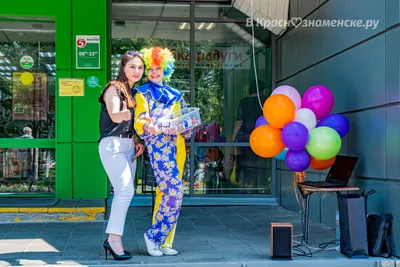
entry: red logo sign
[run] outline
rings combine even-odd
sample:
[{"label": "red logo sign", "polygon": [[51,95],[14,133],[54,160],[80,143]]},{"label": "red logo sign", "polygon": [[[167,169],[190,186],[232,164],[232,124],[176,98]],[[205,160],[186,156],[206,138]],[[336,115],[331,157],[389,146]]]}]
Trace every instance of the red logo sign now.
[{"label": "red logo sign", "polygon": [[77,45],[77,47],[82,48],[86,46],[86,40],[82,39],[78,39],[76,43]]}]

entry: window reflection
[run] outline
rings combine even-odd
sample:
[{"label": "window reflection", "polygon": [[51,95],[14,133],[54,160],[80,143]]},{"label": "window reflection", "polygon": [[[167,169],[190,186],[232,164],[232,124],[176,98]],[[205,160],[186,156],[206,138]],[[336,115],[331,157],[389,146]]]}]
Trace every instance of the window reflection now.
[{"label": "window reflection", "polygon": [[[245,25],[230,23],[217,23],[211,30],[202,30],[196,29],[195,34],[196,43],[195,78],[195,106],[200,108],[201,116],[204,125],[196,137],[196,142],[238,142],[237,136],[241,125],[237,125],[237,121],[245,122],[247,129],[255,114],[259,114],[261,110],[254,84],[255,80],[253,56],[252,37]],[[271,89],[270,60],[269,36],[255,36],[255,60],[258,77],[263,83],[259,89],[262,105]],[[244,99],[251,98],[258,100],[251,105],[246,102],[246,109],[242,106]],[[238,115],[239,110],[243,110],[242,115]],[[239,142],[249,142],[240,139]]]},{"label": "window reflection", "polygon": [[9,192],[34,192],[55,193],[55,149],[23,148],[0,148],[0,193]]},{"label": "window reflection", "polygon": [[271,194],[271,161],[267,159],[261,158],[254,154],[250,147],[220,147],[215,146],[211,147],[195,147],[195,163],[194,186],[195,194]]}]

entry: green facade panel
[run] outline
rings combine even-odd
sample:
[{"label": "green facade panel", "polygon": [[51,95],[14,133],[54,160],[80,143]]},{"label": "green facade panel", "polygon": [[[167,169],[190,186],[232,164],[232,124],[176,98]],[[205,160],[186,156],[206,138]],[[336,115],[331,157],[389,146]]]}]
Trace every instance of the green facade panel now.
[{"label": "green facade panel", "polygon": [[69,0],[67,1],[42,0],[38,0],[34,2],[27,0],[19,0],[18,3],[10,1],[2,1],[1,6],[0,15],[15,16],[52,16],[56,17],[59,13],[66,12],[68,13],[68,11],[61,8],[66,6],[64,5],[70,2]]},{"label": "green facade panel", "polygon": [[[74,78],[81,78],[85,79],[85,96],[81,97],[75,97],[72,99],[73,107],[73,128],[72,126],[73,140],[75,142],[97,142],[99,137],[99,116],[100,106],[98,102],[98,99],[102,89],[102,86],[106,84],[107,80],[106,76],[106,72],[102,70],[83,70],[72,73]],[[86,85],[87,77],[94,76],[98,78],[99,82],[99,86],[92,88]]]},{"label": "green facade panel", "polygon": [[[56,131],[57,129],[56,135],[57,143],[71,143],[72,141],[72,97],[60,97],[57,93],[56,100]],[[57,71],[57,80],[61,78],[71,78],[71,71]],[[59,91],[58,85],[58,81],[56,84],[57,91]],[[57,44],[56,49],[57,51]]]},{"label": "green facade panel", "polygon": [[56,149],[56,197],[62,199],[70,199],[74,198],[73,195],[73,182],[72,177],[73,173],[72,156],[72,145],[69,143],[62,144],[57,144]]},{"label": "green facade panel", "polygon": [[106,175],[101,164],[99,156],[97,143],[76,143],[72,145],[73,149],[73,194],[74,198],[107,198],[107,184]]},{"label": "green facade panel", "polygon": [[74,194],[74,198],[105,198],[107,195],[107,179],[99,158],[97,141],[99,136],[99,108],[98,98],[101,91],[100,87],[91,88],[86,84],[86,79],[91,76],[97,76],[100,86],[106,83],[109,57],[108,50],[108,25],[109,21],[108,8],[109,1],[105,0],[72,0],[72,41],[75,42],[77,34],[78,35],[98,35],[100,38],[100,69],[95,70],[91,69],[76,69],[76,45],[74,44],[72,50],[72,58],[73,78],[85,78],[85,94],[81,97],[74,97],[72,101],[73,111],[72,119],[73,149],[73,157],[74,169],[73,174]]},{"label": "green facade panel", "polygon": [[[104,0],[72,0],[72,35],[74,43],[77,35],[100,35],[100,69],[105,71],[107,71],[108,57],[108,34],[107,36],[108,28],[109,18],[107,10],[107,6],[110,1]],[[75,44],[72,50],[73,52],[72,62],[74,69],[76,65],[76,47]]]}]

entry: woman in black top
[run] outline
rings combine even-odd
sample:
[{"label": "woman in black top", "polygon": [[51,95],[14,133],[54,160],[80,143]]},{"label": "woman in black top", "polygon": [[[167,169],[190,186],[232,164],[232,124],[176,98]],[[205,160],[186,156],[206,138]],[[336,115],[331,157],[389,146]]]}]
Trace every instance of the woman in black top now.
[{"label": "woman in black top", "polygon": [[119,74],[116,80],[111,82],[106,85],[101,94],[99,100],[101,104],[100,119],[100,129],[99,152],[102,163],[114,189],[114,197],[112,202],[111,211],[106,232],[110,236],[104,241],[104,245],[107,259],[107,251],[110,251],[115,260],[123,260],[130,259],[133,255],[123,250],[122,237],[127,212],[134,193],[134,185],[133,181],[136,171],[136,163],[135,158],[144,152],[144,147],[140,142],[139,138],[135,137],[133,130],[133,112],[136,105],[132,91],[133,86],[143,77],[144,67],[144,62],[140,53],[135,51],[128,51],[121,59]]}]

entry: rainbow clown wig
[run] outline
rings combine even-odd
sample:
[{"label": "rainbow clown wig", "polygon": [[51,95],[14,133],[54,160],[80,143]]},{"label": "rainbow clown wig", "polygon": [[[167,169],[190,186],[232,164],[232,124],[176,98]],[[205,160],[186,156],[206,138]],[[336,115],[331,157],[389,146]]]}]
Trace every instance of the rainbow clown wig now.
[{"label": "rainbow clown wig", "polygon": [[163,48],[156,46],[155,47],[147,48],[142,49],[141,51],[143,55],[143,59],[145,64],[145,74],[147,77],[148,73],[148,69],[152,66],[154,65],[159,66],[163,69],[164,72],[163,81],[169,81],[173,73],[175,68],[174,64],[175,60],[171,51],[167,48]]}]

